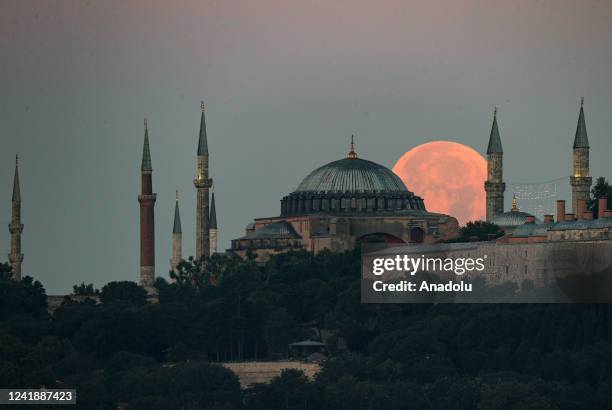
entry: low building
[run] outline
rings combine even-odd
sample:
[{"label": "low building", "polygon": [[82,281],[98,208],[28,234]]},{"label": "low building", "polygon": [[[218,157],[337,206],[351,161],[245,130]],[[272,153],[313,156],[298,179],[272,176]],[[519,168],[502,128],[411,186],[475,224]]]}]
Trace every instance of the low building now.
[{"label": "low building", "polygon": [[500,241],[508,243],[525,243],[571,241],[587,241],[612,240],[612,211],[607,209],[607,198],[600,198],[597,219],[594,220],[592,211],[587,211],[586,201],[579,199],[577,203],[582,212],[577,215],[565,213],[565,200],[557,200],[557,217],[555,223],[553,215],[545,215],[544,223],[536,223],[533,218],[528,219],[523,225],[515,227],[511,233],[503,237]]}]

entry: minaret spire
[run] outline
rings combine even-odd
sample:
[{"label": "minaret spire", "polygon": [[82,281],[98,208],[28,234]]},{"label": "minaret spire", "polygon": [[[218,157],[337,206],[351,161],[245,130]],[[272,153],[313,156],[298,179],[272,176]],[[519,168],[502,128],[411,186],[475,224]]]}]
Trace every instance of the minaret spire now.
[{"label": "minaret spire", "polygon": [[17,154],[16,156],[15,169],[13,185],[12,202],[12,215],[11,222],[9,225],[9,231],[11,235],[11,243],[10,254],[8,255],[12,270],[11,273],[11,278],[15,280],[21,280],[21,266],[24,256],[21,252],[21,234],[23,230],[23,225],[21,222],[21,200],[19,176],[19,159]]},{"label": "minaret spire", "polygon": [[145,132],[144,139],[142,159],[141,166],[141,171],[145,171],[152,172],[152,166],[150,150],[149,144],[148,127],[148,122],[145,117],[144,122]]},{"label": "minaret spire", "polygon": [[208,149],[207,136],[205,116],[205,106],[202,100],[200,105],[201,111],[201,119],[199,136],[198,147],[198,152],[197,150],[198,155],[208,155]]},{"label": "minaret spire", "polygon": [[152,170],[147,120],[145,119],[144,124],[145,128],[141,169],[141,194],[137,197],[140,204],[140,285],[146,288],[149,293],[154,292],[153,287],[155,276],[155,243],[154,220],[154,207],[156,199],[156,194],[152,192]]},{"label": "minaret spire", "polygon": [[217,222],[215,200],[215,196],[213,191],[211,195],[211,200],[209,222],[210,249],[210,255],[217,253],[217,233],[218,231],[217,226]]},{"label": "minaret spire", "polygon": [[173,233],[182,233],[181,223],[179,209],[179,193],[177,189],[176,194],[175,211],[174,216],[173,229]]},{"label": "minaret spire", "polygon": [[589,148],[588,136],[587,135],[586,125],[584,111],[584,96],[581,99],[581,104],[579,113],[579,117],[577,125],[573,147],[574,149],[579,148]]},{"label": "minaret spire", "polygon": [[182,233],[180,217],[179,208],[179,193],[177,189],[173,226],[172,239],[173,248],[172,246],[172,259],[170,260],[171,270],[178,274],[178,267],[182,259]]},{"label": "minaret spire", "polygon": [[492,154],[494,153],[499,154],[503,154],[503,151],[498,127],[497,118],[497,107],[494,107],[494,112],[493,121],[491,129],[489,141],[487,150],[487,154]]},{"label": "minaret spire", "polygon": [[584,110],[584,98],[581,98],[581,102],[578,121],[573,146],[573,171],[569,181],[572,188],[572,200],[573,212],[577,215],[579,211],[577,203],[581,200],[588,200],[590,196],[590,191],[592,180],[589,167],[589,145]]},{"label": "minaret spire", "polygon": [[19,159],[18,154],[16,154],[15,161],[15,166],[14,179],[13,186],[12,201],[20,201],[21,199],[20,193],[19,174],[18,170],[19,166]]},{"label": "minaret spire", "polygon": [[486,218],[487,222],[491,222],[496,214],[503,213],[505,184],[503,181],[503,152],[497,119],[497,107],[494,107],[493,118],[487,150],[487,180],[484,185],[486,193]]},{"label": "minaret spire", "polygon": [[196,175],[194,181],[197,193],[196,216],[196,260],[199,261],[210,254],[209,210],[209,191],[213,182],[209,175],[209,155],[206,128],[204,103],[201,101],[201,119],[198,143],[197,152],[197,156]]}]

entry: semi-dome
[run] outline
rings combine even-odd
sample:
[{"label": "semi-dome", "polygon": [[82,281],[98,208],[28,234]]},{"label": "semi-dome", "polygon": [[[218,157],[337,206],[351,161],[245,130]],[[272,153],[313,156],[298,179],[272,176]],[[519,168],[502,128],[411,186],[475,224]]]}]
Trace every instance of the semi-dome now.
[{"label": "semi-dome", "polygon": [[327,164],[320,167],[311,172],[299,185],[295,192],[362,192],[366,191],[373,192],[408,192],[407,188],[399,177],[389,169],[381,165],[371,161],[357,158],[344,158]]},{"label": "semi-dome", "polygon": [[316,169],[306,176],[294,191],[281,200],[281,215],[294,215],[316,213],[348,213],[396,212],[406,210],[414,210],[425,211],[425,206],[422,199],[410,192],[400,178],[391,170],[384,166],[368,160],[358,158],[351,140],[351,149],[346,158],[331,162]]},{"label": "semi-dome", "polygon": [[279,239],[286,238],[294,239],[300,237],[292,226],[288,222],[284,221],[279,221],[268,224],[261,228],[256,230],[251,234],[246,236],[249,238],[258,239],[264,239],[275,238]]}]

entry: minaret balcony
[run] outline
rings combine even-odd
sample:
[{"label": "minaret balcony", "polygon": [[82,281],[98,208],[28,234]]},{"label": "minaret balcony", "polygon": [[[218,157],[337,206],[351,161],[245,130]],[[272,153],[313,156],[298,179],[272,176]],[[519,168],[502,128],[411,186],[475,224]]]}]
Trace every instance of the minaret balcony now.
[{"label": "minaret balcony", "polygon": [[15,234],[20,233],[23,231],[24,225],[19,223],[12,223],[10,224],[9,225],[9,231],[11,234]]},{"label": "minaret balcony", "polygon": [[212,179],[208,178],[204,178],[203,176],[199,175],[194,180],[194,186],[199,189],[200,188],[211,188],[213,183]]},{"label": "minaret balcony", "polygon": [[140,203],[147,202],[155,202],[156,200],[156,193],[151,193],[153,194],[142,194],[138,195],[138,200]]},{"label": "minaret balcony", "polygon": [[8,254],[10,264],[11,263],[15,263],[19,262],[19,263],[23,262],[24,258],[24,254],[20,254],[10,253],[12,254]]}]

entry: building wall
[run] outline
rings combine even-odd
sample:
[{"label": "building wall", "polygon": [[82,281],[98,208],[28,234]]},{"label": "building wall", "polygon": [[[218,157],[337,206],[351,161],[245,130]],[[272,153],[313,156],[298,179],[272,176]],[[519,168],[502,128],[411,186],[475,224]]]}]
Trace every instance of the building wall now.
[{"label": "building wall", "polygon": [[[422,229],[424,236],[424,243],[434,243],[455,238],[459,235],[457,220],[453,217],[432,213],[422,212],[414,215],[364,216],[345,216],[313,215],[265,218],[255,219],[255,229],[258,230],[271,223],[282,220],[290,223],[301,237],[301,248],[315,253],[327,249],[338,252],[353,249],[363,236],[384,234],[395,241],[408,243],[413,242],[411,231],[415,228]],[[242,257],[246,255],[246,248],[250,244],[257,254],[257,262],[264,262],[272,255],[294,249],[284,245],[285,239],[252,240],[243,238],[232,241],[232,251]]]},{"label": "building wall", "polygon": [[568,240],[572,241],[589,240],[612,240],[612,228],[601,228],[597,229],[578,229],[556,230],[548,231],[548,241],[559,241]]},{"label": "building wall", "polygon": [[[533,281],[536,286],[546,284],[568,275],[579,273],[595,273],[612,269],[612,240],[601,241],[588,240],[580,241],[546,242],[520,243],[482,242],[463,244],[441,244],[434,246],[415,247],[415,254],[422,255],[426,257],[457,258],[483,258],[486,254],[485,268],[482,273],[472,272],[471,277],[482,276],[488,284],[497,285],[509,282],[520,284],[527,280]],[[452,277],[462,278],[451,273]]]},{"label": "building wall", "polygon": [[281,372],[286,369],[293,369],[303,371],[306,377],[312,380],[315,375],[319,373],[321,366],[316,363],[307,363],[296,361],[283,361],[281,362],[235,362],[223,363],[222,365],[233,372],[239,377],[240,383],[243,388],[248,387],[257,383],[269,383],[275,377],[280,376]]}]

